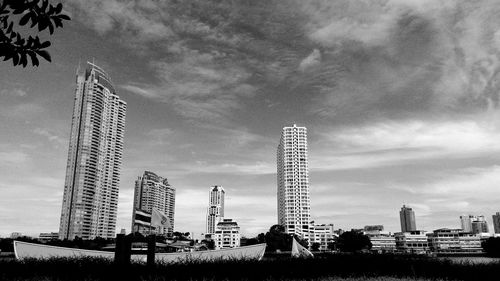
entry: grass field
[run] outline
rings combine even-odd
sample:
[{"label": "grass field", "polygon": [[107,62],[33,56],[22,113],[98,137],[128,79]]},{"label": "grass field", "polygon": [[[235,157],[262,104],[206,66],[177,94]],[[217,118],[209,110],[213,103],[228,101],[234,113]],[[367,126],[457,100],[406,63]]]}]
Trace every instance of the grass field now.
[{"label": "grass field", "polygon": [[159,280],[267,280],[271,281],[278,280],[346,281],[417,280],[500,280],[500,263],[496,262],[484,264],[465,263],[458,263],[447,260],[415,256],[393,255],[329,255],[311,259],[296,259],[284,258],[259,261],[250,260],[246,261],[238,260],[203,262],[192,262],[172,264],[160,264],[152,268],[142,264],[134,264],[123,266],[115,264],[110,260],[91,258],[81,258],[77,259],[59,258],[43,260],[10,260],[0,261],[0,280]]}]

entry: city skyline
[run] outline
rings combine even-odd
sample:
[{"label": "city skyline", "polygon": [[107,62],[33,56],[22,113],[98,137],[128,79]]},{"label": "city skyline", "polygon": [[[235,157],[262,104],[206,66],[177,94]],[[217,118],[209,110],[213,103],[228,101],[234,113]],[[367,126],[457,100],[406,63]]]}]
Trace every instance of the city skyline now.
[{"label": "city skyline", "polygon": [[130,228],[135,178],[146,169],[168,177],[170,183],[177,188],[176,229],[200,234],[205,231],[207,186],[224,185],[231,205],[225,209],[240,226],[243,236],[266,232],[276,221],[276,147],[280,129],[294,123],[308,128],[309,169],[312,221],[336,224],[336,228],[350,229],[379,223],[392,233],[399,230],[398,210],[403,203],[414,208],[419,229],[460,228],[459,215],[481,213],[492,226],[492,215],[499,211],[495,200],[500,194],[496,186],[500,178],[500,128],[498,121],[500,26],[497,15],[500,3],[493,1],[421,1],[399,0],[352,3],[348,1],[271,1],[250,3],[243,1],[219,2],[95,1],[68,0],[64,6],[72,19],[51,38],[52,63],[44,62],[37,68],[13,68],[10,63],[0,63],[0,193],[0,235],[7,236],[12,232],[31,234],[58,231],[75,89],[74,77],[79,61],[93,60],[110,74],[120,98],[127,101],[127,127],[125,133],[116,229]]}]

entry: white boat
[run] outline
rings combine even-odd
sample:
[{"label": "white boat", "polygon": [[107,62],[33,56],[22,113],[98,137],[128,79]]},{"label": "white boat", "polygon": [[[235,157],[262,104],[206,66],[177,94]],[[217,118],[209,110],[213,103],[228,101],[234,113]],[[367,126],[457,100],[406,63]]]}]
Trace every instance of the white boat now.
[{"label": "white boat", "polygon": [[[165,263],[200,260],[237,259],[255,259],[260,260],[264,255],[266,244],[258,244],[249,246],[216,250],[188,252],[160,253],[155,253],[155,261]],[[16,259],[35,258],[43,259],[57,257],[98,257],[111,259],[114,258],[114,252],[70,248],[30,243],[19,241],[14,241],[14,250]],[[131,259],[135,261],[146,261],[146,255],[139,255],[132,255]]]}]

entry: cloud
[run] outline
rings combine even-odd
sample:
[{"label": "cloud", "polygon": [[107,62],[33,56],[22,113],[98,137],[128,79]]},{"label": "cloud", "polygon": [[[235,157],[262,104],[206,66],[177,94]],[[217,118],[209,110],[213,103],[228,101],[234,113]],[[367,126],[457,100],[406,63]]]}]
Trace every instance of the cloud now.
[{"label": "cloud", "polygon": [[10,90],[4,89],[3,88],[0,92],[0,95],[9,95],[19,97],[23,97],[27,95],[27,92],[23,89],[19,88],[15,88]]},{"label": "cloud", "polygon": [[47,139],[58,147],[64,146],[68,144],[68,140],[57,135],[53,133],[46,129],[42,128],[35,128],[33,131],[33,133],[47,138]]},{"label": "cloud", "polygon": [[301,61],[299,65],[299,70],[303,71],[308,68],[319,64],[321,59],[321,54],[319,50],[318,49],[314,49],[312,53]]},{"label": "cloud", "polygon": [[24,164],[30,159],[29,155],[23,152],[19,151],[0,151],[0,159],[2,159],[2,165],[19,165]]}]

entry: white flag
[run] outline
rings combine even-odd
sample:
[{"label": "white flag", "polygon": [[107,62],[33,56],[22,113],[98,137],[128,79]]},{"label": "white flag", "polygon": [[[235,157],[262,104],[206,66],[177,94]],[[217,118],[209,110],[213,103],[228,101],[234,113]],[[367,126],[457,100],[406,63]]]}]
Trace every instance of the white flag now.
[{"label": "white flag", "polygon": [[292,257],[314,257],[314,256],[311,252],[296,241],[295,237],[293,237],[292,251],[291,254]]},{"label": "white flag", "polygon": [[165,214],[158,210],[154,208],[152,210],[151,221],[151,225],[154,226],[159,226],[169,228],[171,228],[171,224],[169,219]]}]

